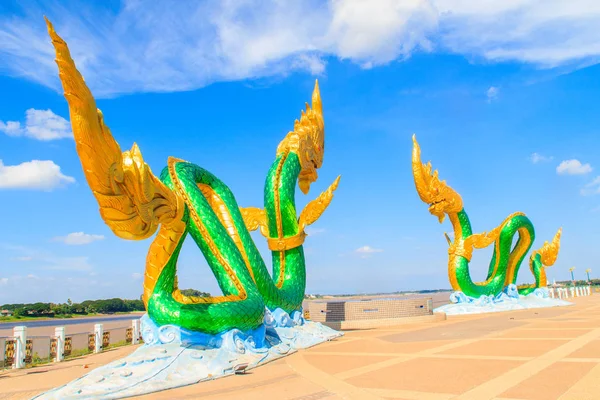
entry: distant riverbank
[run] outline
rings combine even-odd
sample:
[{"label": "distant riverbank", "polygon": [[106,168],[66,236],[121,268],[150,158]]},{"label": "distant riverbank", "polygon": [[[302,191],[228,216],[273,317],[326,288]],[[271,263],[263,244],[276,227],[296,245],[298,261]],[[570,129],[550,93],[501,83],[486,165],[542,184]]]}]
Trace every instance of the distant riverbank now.
[{"label": "distant riverbank", "polygon": [[8,329],[15,326],[31,326],[68,325],[79,323],[88,323],[92,320],[100,322],[110,320],[116,320],[140,318],[145,313],[140,311],[140,312],[119,313],[109,314],[99,314],[73,315],[69,317],[31,317],[27,316],[19,317],[0,317],[0,330],[4,329]]}]

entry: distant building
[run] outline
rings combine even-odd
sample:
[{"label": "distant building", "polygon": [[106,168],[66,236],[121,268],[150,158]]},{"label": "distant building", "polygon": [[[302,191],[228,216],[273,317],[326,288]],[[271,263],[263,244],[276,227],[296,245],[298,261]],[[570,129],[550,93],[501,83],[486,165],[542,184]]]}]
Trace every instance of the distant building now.
[{"label": "distant building", "polygon": [[0,310],[0,316],[12,316],[13,314],[14,313],[10,310]]}]

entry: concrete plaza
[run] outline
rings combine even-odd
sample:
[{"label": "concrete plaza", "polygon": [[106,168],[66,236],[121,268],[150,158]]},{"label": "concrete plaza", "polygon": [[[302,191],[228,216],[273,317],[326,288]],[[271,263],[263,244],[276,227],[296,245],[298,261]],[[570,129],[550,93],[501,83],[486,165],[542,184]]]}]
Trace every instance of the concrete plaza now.
[{"label": "concrete plaza", "polygon": [[[575,306],[470,316],[450,317],[446,321],[405,325],[389,328],[346,332],[345,337],[295,354],[253,370],[248,373],[140,397],[144,399],[271,399],[315,400],[320,399],[402,399],[445,400],[449,399],[482,400],[490,399],[503,400],[575,400],[600,400],[600,295],[570,299]],[[81,376],[94,368],[129,354],[135,346],[121,348],[57,364],[21,370],[12,370],[0,374],[0,399],[25,399]]]}]

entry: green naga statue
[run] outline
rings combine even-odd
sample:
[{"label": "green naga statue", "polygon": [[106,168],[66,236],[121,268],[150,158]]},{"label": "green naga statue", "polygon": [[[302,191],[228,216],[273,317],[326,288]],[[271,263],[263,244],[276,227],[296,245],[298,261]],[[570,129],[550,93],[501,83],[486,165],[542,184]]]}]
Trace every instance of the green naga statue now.
[{"label": "green naga statue", "polygon": [[[506,218],[500,225],[489,232],[474,234],[468,217],[463,207],[463,201],[459,194],[438,178],[437,170],[432,172],[431,162],[424,165],[421,161],[420,148],[414,135],[413,138],[412,168],[416,189],[421,200],[429,205],[429,211],[442,222],[447,215],[450,220],[454,231],[454,242],[446,235],[449,246],[448,274],[452,288],[471,297],[479,297],[483,295],[497,295],[510,284],[515,284],[520,266],[526,254],[530,249],[535,238],[534,228],[531,222],[523,213],[517,212]],[[535,279],[535,284],[518,286],[519,293],[525,295],[547,285],[545,267],[553,265],[557,257],[560,244],[561,229],[559,229],[551,243],[545,242],[541,249],[533,251],[530,257],[530,269]],[[486,280],[482,282],[473,282],[469,269],[469,264],[474,249],[481,249],[493,244],[494,249]],[[518,233],[518,239],[513,248],[513,239]]]},{"label": "green naga statue", "polygon": [[[250,330],[262,325],[266,307],[272,310],[279,308],[290,314],[301,309],[306,283],[305,260],[302,245],[306,236],[304,228],[318,219],[332,200],[339,178],[316,199],[310,202],[297,219],[295,203],[295,184],[306,194],[317,177],[317,170],[322,166],[324,149],[324,126],[319,88],[315,85],[311,104],[278,147],[276,157],[268,173],[264,189],[265,208],[240,208],[229,188],[213,174],[195,164],[172,157],[158,178],[144,161],[137,145],[123,153],[104,122],[104,118],[83,78],[76,68],[66,44],[47,20],[48,30],[56,51],[56,61],[70,111],[71,122],[77,150],[87,181],[97,200],[103,220],[118,237],[131,240],[147,239],[159,230],[150,247],[146,263],[143,298],[150,318],[158,325],[175,325],[188,330],[216,334],[233,329]],[[182,294],[177,283],[177,260],[183,243],[188,233],[202,251],[224,295],[215,297],[195,297]],[[265,236],[272,254],[273,272],[272,278],[249,232],[257,229]]]}]

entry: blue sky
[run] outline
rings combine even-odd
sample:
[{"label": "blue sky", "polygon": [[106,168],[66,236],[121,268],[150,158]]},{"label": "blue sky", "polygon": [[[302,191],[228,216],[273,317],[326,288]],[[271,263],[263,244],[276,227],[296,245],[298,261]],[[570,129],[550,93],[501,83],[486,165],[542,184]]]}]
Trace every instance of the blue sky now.
[{"label": "blue sky", "polygon": [[[293,126],[318,77],[323,101],[327,143],[324,164],[308,196],[297,193],[300,208],[324,189],[341,173],[342,179],[330,208],[310,230],[305,244],[309,293],[361,293],[448,287],[446,231],[451,231],[448,221],[440,225],[416,195],[411,173],[411,134],[416,133],[424,156],[461,195],[476,232],[489,231],[515,210],[527,213],[536,228],[536,249],[563,227],[562,247],[556,264],[548,270],[549,279],[568,279],[568,267],[576,266],[576,277],[583,278],[586,267],[600,272],[595,263],[600,257],[600,151],[600,90],[599,41],[600,4],[582,1],[541,3],[531,0],[466,2],[455,0],[421,1],[380,0],[367,8],[358,0],[303,2],[303,8],[287,8],[280,2],[166,2],[142,7],[137,1],[106,1],[101,9],[84,2],[8,2],[0,3],[0,303],[116,297],[136,298],[140,295],[145,258],[150,241],[132,242],[117,239],[101,221],[97,204],[85,182],[70,131],[69,117],[42,16],[47,15],[68,44],[113,133],[124,151],[136,141],[150,167],[158,174],[170,155],[192,161],[213,172],[230,186],[241,206],[262,206],[263,183],[279,142]],[[217,293],[216,283],[196,245],[186,242],[179,266],[180,285]],[[491,252],[483,249],[473,256],[472,275],[484,279]],[[532,282],[527,265],[523,263],[519,281]],[[255,237],[263,254],[268,255],[263,239]]]}]

